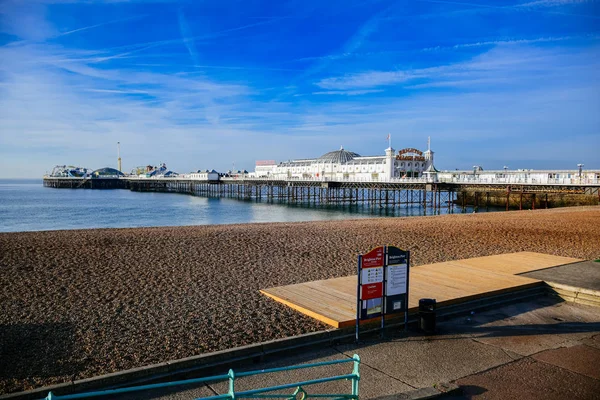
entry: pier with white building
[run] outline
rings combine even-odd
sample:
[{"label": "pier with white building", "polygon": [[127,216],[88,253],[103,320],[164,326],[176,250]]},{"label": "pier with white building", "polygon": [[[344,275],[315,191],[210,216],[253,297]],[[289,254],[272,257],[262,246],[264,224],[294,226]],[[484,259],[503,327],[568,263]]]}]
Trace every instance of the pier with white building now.
[{"label": "pier with white building", "polygon": [[178,174],[167,169],[165,163],[158,167],[140,167],[128,175],[110,167],[93,171],[83,168],[60,166],[44,178],[44,186],[56,188],[127,189],[134,191],[153,191],[185,193],[200,196],[225,197],[247,200],[303,205],[362,205],[381,208],[406,207],[420,207],[438,210],[446,206],[449,210],[457,206],[464,211],[468,205],[476,210],[493,206],[509,209],[525,209],[546,208],[558,205],[556,199],[562,196],[573,196],[586,199],[583,204],[600,204],[600,170],[585,170],[581,163],[576,170],[509,170],[507,166],[501,170],[486,171],[477,165],[471,170],[439,171],[434,165],[434,154],[428,141],[428,149],[423,151],[413,148],[405,148],[397,151],[389,146],[382,155],[363,156],[342,147],[316,158],[293,160],[278,163],[269,160],[257,161],[255,171],[231,171],[220,173],[214,170],[201,170],[185,174]]}]

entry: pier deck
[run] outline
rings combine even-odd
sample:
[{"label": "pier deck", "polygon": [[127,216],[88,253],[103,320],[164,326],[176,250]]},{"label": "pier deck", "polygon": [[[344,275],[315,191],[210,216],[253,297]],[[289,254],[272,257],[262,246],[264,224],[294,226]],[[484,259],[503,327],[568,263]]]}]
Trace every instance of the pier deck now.
[{"label": "pier deck", "polygon": [[[436,298],[438,306],[445,306],[544,284],[541,280],[515,275],[582,261],[579,259],[529,252],[514,253],[467,259],[419,266],[411,268],[409,295],[409,313],[417,311],[419,298]],[[345,277],[270,288],[261,290],[263,294],[294,309],[337,328],[341,328],[354,325],[356,321],[357,276]]]},{"label": "pier deck", "polygon": [[76,189],[125,189],[142,192],[169,192],[210,197],[224,197],[247,201],[268,202],[308,206],[367,206],[376,210],[415,207],[422,207],[424,213],[441,213],[444,207],[451,214],[456,206],[466,213],[468,206],[472,206],[474,212],[492,207],[502,207],[506,209],[525,209],[546,208],[566,205],[562,195],[584,196],[584,204],[597,204],[600,200],[600,179],[572,179],[548,182],[540,182],[534,179],[517,180],[497,179],[465,179],[395,178],[388,180],[355,180],[349,179],[335,180],[312,178],[300,179],[296,178],[280,179],[244,177],[240,178],[222,177],[213,180],[192,178],[188,176],[143,178],[137,176],[105,177],[61,177],[45,176],[43,182],[45,187]]}]

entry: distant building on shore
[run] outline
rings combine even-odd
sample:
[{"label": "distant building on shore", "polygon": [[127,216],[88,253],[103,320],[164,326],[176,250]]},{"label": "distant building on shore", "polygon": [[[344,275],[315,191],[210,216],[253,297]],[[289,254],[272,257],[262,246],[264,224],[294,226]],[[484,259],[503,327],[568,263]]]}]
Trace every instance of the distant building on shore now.
[{"label": "distant building on shore", "polygon": [[313,178],[335,180],[387,180],[393,178],[418,178],[438,172],[433,165],[434,161],[434,153],[431,149],[428,140],[428,149],[424,152],[414,148],[406,148],[396,152],[391,146],[386,149],[384,155],[372,156],[362,156],[354,152],[348,151],[342,147],[338,150],[329,152],[317,158],[293,160],[277,163],[273,160],[257,161],[255,169],[251,176],[258,177],[266,177],[278,179],[309,179]]}]

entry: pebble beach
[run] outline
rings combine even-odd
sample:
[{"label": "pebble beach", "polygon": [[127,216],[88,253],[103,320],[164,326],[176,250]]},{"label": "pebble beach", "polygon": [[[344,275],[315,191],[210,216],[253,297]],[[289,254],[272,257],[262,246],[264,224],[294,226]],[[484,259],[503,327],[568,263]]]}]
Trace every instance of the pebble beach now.
[{"label": "pebble beach", "polygon": [[545,210],[314,222],[119,229],[105,229],[0,233],[0,395],[239,346],[326,329],[325,325],[288,308],[260,294],[258,289],[356,274],[356,255],[382,244],[392,244],[411,251],[412,266],[444,261],[521,251],[530,251],[586,259],[600,259],[600,205]]}]

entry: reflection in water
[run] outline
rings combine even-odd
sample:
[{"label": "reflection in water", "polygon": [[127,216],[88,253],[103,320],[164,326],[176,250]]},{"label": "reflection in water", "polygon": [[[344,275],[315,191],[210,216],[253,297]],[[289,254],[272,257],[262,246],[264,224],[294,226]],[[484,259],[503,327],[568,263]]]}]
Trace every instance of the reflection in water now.
[{"label": "reflection in water", "polygon": [[[420,205],[402,205],[386,208],[362,204],[356,205],[292,205],[262,201],[246,201],[227,198],[210,198],[173,193],[135,192],[118,189],[111,190],[55,189],[43,187],[40,181],[14,181],[0,180],[0,232],[71,229],[138,227],[249,223],[256,222],[289,222],[387,217],[400,217],[455,213],[463,211],[458,205],[448,208],[446,203],[438,210]],[[474,209],[470,207],[464,211],[471,213]]]},{"label": "reflection in water", "polygon": [[[276,221],[281,222],[323,220],[332,220],[381,217],[402,217],[436,215],[458,213],[473,213],[475,208],[470,206],[463,208],[453,203],[449,207],[447,201],[440,209],[429,206],[425,207],[416,204],[408,205],[403,204],[392,207],[381,207],[377,205],[358,204],[350,205],[302,204],[290,204],[274,201],[240,200],[216,198],[210,200],[239,202],[250,204],[254,222],[271,222]],[[477,212],[484,212],[503,211],[498,207],[480,208]]]}]

